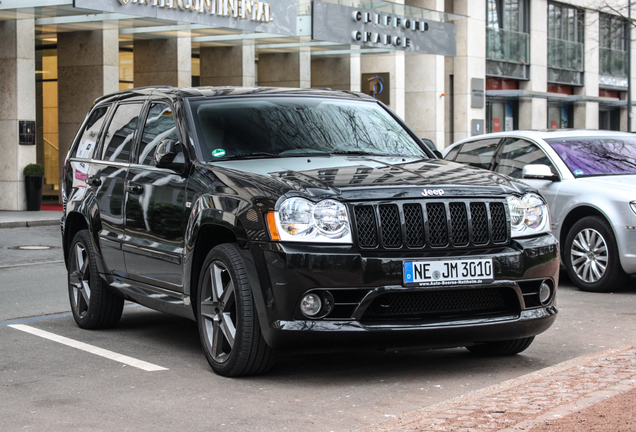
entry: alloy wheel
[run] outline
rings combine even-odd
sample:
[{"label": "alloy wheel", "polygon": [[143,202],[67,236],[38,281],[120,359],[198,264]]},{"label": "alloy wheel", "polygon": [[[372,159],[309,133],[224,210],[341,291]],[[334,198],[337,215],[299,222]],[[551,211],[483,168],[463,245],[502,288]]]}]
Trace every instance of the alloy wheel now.
[{"label": "alloy wheel", "polygon": [[214,362],[223,363],[227,361],[235,342],[237,318],[234,283],[229,271],[221,261],[213,261],[209,267],[209,282],[205,284],[200,306],[203,323],[204,336],[211,351]]},{"label": "alloy wheel", "polygon": [[595,283],[604,275],[608,264],[608,248],[604,238],[598,231],[590,228],[586,228],[579,232],[572,243],[571,252],[571,260],[573,269],[579,278],[586,283]]},{"label": "alloy wheel", "polygon": [[91,292],[90,283],[90,269],[88,255],[86,249],[82,243],[78,242],[75,245],[73,257],[71,261],[71,268],[69,274],[69,283],[72,288],[72,296],[73,302],[72,306],[76,314],[80,318],[84,318],[88,312],[90,301]]}]

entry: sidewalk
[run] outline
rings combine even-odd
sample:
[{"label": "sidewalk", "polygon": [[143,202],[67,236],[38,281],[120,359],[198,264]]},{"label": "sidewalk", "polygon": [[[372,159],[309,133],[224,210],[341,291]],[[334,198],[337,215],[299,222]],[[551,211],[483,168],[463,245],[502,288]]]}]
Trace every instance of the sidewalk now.
[{"label": "sidewalk", "polygon": [[42,210],[40,211],[0,211],[0,229],[5,228],[19,228],[26,227],[49,226],[59,225],[62,215],[62,211],[48,211]]},{"label": "sidewalk", "polygon": [[564,362],[532,373],[406,414],[397,419],[367,427],[357,432],[481,431],[486,430],[511,432],[522,431],[542,432],[583,430],[588,431],[635,431],[636,395],[636,342],[632,342]]}]

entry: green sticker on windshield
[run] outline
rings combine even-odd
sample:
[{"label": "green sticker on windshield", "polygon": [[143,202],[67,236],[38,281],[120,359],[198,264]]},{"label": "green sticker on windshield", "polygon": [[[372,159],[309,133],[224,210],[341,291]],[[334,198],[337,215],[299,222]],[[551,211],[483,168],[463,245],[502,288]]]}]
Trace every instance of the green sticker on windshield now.
[{"label": "green sticker on windshield", "polygon": [[225,155],[226,153],[224,149],[214,149],[212,152],[212,156],[215,157],[221,157]]}]

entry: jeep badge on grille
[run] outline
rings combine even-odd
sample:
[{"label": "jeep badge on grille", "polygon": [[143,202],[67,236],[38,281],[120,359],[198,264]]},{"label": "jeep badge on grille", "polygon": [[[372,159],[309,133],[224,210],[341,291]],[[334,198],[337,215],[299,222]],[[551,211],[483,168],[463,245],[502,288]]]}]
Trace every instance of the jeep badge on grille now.
[{"label": "jeep badge on grille", "polygon": [[421,193],[423,197],[432,196],[440,196],[444,195],[444,190],[440,189],[424,189]]}]

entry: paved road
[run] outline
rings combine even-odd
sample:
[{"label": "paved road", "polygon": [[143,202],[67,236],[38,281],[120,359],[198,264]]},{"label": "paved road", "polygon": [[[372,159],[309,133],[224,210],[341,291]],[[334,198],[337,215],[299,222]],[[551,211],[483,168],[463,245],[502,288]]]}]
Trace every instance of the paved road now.
[{"label": "paved road", "polygon": [[[130,305],[116,329],[95,332],[79,330],[68,313],[65,272],[60,250],[23,252],[6,248],[29,244],[59,246],[58,227],[0,230],[0,399],[0,430],[116,430],[155,431],[180,429],[242,431],[347,431],[359,429],[385,420],[581,356],[633,340],[636,333],[636,283],[628,291],[612,294],[582,293],[564,281],[559,292],[559,317],[556,324],[521,355],[509,358],[478,358],[462,349],[415,352],[396,352],[297,354],[280,356],[274,370],[266,376],[240,379],[228,379],[213,375],[202,354],[195,323]],[[68,338],[66,344],[79,342],[168,369],[152,372],[26,332],[33,329]],[[27,328],[8,326],[17,322]]]}]

